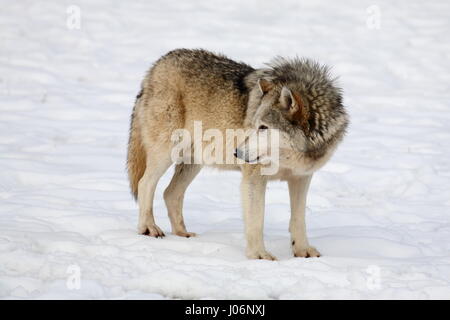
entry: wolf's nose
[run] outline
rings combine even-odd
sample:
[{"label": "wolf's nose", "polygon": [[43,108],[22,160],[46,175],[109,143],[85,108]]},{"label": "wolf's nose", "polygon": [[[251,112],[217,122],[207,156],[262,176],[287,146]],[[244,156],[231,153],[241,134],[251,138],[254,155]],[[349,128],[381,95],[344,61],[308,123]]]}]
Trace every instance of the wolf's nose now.
[{"label": "wolf's nose", "polygon": [[238,158],[242,159],[242,155],[243,155],[241,150],[240,149],[236,149],[234,153],[234,155],[237,159]]}]

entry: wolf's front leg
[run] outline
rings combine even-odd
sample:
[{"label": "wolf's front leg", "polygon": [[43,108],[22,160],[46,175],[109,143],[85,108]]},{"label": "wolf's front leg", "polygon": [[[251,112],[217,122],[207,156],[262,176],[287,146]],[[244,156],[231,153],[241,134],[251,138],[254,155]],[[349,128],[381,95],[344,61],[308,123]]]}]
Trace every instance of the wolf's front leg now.
[{"label": "wolf's front leg", "polygon": [[277,260],[274,256],[267,252],[264,245],[263,234],[265,198],[265,193],[267,181],[265,177],[260,175],[259,166],[249,165],[245,165],[242,171],[243,175],[243,179],[241,185],[241,193],[244,215],[245,231],[247,244],[246,253],[247,257],[251,259],[258,259]]},{"label": "wolf's front leg", "polygon": [[319,257],[320,253],[313,247],[309,245],[306,232],[305,213],[306,203],[306,199],[312,175],[307,176],[295,177],[288,181],[291,206],[291,216],[289,228],[291,235],[292,245],[292,249],[295,257]]}]

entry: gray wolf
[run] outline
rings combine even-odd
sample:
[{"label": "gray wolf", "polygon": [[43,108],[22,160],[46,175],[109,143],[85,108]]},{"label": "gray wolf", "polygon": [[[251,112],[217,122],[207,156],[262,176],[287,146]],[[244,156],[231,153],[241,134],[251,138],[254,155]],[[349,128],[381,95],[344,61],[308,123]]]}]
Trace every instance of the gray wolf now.
[{"label": "gray wolf", "polygon": [[[170,134],[180,128],[192,133],[195,121],[201,121],[204,129],[214,128],[224,133],[227,129],[249,129],[253,130],[241,144],[231,148],[226,148],[223,157],[240,158],[242,163],[210,164],[224,170],[242,170],[241,190],[246,240],[246,254],[248,258],[276,260],[265,248],[263,237],[264,210],[266,185],[269,180],[278,179],[288,183],[291,206],[291,215],[289,227],[293,254],[297,257],[319,257],[319,253],[308,241],[306,233],[305,210],[307,193],[313,173],[328,161],[345,135],[349,120],[342,102],[342,92],[330,75],[328,68],[308,59],[295,58],[291,59],[277,58],[263,68],[255,69],[244,63],[234,61],[224,56],[199,49],[177,49],[168,53],[155,62],[143,80],[132,114],[128,149],[127,166],[131,190],[139,206],[138,232],[155,237],[163,237],[164,233],[155,223],[152,205],[156,186],[161,176],[175,162],[170,152],[174,144]],[[164,195],[173,234],[184,237],[191,237],[196,235],[186,230],[183,218],[183,202],[186,189],[204,165],[185,161],[176,164],[173,177]],[[260,170],[263,165],[257,161],[263,155],[247,144],[248,137],[268,129],[276,129],[279,133],[279,167],[276,173],[271,175],[262,175]],[[234,140],[223,144],[233,144]]]}]

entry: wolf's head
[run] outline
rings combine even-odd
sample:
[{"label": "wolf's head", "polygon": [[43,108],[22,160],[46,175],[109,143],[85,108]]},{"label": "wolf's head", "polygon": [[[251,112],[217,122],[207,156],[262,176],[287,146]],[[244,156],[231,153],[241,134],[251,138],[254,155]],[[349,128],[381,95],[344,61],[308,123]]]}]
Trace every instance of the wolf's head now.
[{"label": "wolf's head", "polygon": [[[313,160],[319,159],[333,149],[342,138],[348,124],[348,117],[342,104],[341,89],[335,85],[335,79],[331,78],[327,67],[307,59],[295,59],[289,60],[277,57],[267,68],[257,70],[248,75],[245,80],[249,91],[248,109],[245,124],[249,128],[254,128],[254,135],[268,129],[278,129],[280,137],[280,165],[283,166],[283,162],[290,161],[294,158],[306,157]],[[246,146],[246,150],[240,146],[236,152],[247,161],[253,161],[265,155],[257,153],[262,151],[253,151]]]}]

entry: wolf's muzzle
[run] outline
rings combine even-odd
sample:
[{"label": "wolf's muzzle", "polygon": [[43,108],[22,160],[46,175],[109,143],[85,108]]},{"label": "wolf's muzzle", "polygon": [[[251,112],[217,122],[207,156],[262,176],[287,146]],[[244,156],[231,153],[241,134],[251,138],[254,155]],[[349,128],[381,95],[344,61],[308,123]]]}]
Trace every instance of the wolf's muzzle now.
[{"label": "wolf's muzzle", "polygon": [[245,161],[245,162],[250,163],[254,163],[258,161],[260,157],[258,156],[255,160],[251,160],[248,158],[248,154],[247,154],[238,148],[238,149],[235,150],[234,155],[235,157]]},{"label": "wolf's muzzle", "polygon": [[243,153],[240,149],[236,149],[234,153],[234,155],[235,157],[240,159],[245,160],[244,157],[244,151]]}]

